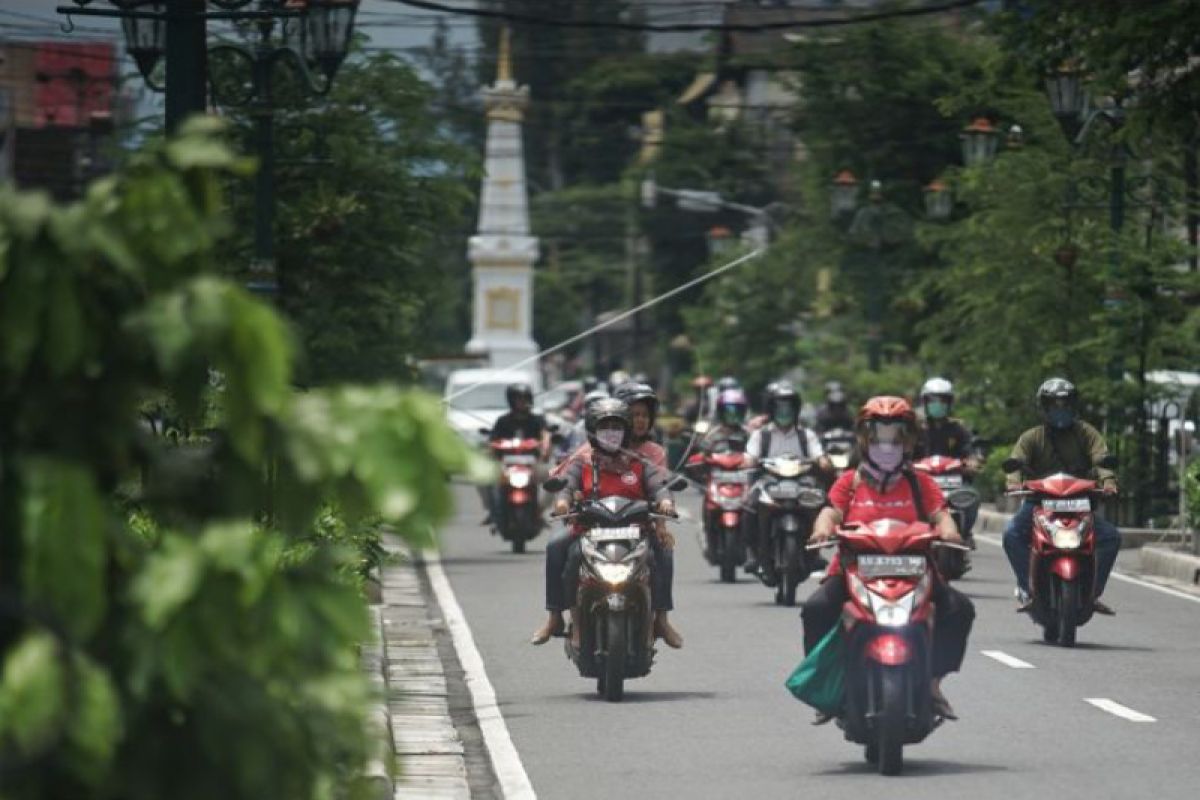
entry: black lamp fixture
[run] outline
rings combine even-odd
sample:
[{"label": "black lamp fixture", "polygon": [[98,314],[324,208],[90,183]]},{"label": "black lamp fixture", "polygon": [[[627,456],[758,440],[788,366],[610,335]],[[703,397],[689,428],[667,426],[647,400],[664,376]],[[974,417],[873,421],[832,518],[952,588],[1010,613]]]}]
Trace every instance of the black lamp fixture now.
[{"label": "black lamp fixture", "polygon": [[963,130],[961,134],[963,158],[964,164],[969,167],[983,164],[991,160],[995,155],[999,142],[1000,132],[990,120],[985,117],[977,117],[967,126]]},{"label": "black lamp fixture", "polygon": [[849,214],[855,210],[857,203],[858,181],[855,175],[849,170],[842,170],[834,177],[830,189],[830,203],[831,215],[836,218],[844,214]]},{"label": "black lamp fixture", "polygon": [[306,61],[319,69],[327,80],[331,81],[348,54],[358,8],[360,0],[308,0],[303,21],[305,47],[303,55]]}]

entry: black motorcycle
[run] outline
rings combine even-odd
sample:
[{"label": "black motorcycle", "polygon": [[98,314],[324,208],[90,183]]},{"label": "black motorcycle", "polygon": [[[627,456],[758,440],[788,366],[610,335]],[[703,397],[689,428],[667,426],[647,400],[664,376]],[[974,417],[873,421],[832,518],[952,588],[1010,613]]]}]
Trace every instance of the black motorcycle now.
[{"label": "black motorcycle", "polygon": [[802,460],[795,456],[782,456],[761,460],[760,465],[763,472],[759,495],[759,525],[765,525],[765,545],[773,555],[774,574],[768,577],[768,583],[774,583],[776,605],[795,606],[797,588],[818,565],[818,556],[805,550],[816,516],[825,503],[825,491],[819,478],[815,462]]}]

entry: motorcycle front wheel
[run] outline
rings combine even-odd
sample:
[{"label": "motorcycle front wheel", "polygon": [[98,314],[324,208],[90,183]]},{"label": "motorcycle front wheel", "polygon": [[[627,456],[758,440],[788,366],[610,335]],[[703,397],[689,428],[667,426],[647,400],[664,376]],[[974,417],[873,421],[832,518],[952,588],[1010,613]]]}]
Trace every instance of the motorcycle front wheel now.
[{"label": "motorcycle front wheel", "polygon": [[1068,647],[1074,647],[1076,640],[1076,633],[1078,617],[1078,584],[1073,581],[1058,580],[1058,641],[1061,646]]},{"label": "motorcycle front wheel", "polygon": [[880,706],[876,724],[878,768],[881,775],[889,776],[898,775],[903,769],[903,751],[907,710],[907,692],[904,671],[900,668],[884,668],[880,675]]},{"label": "motorcycle front wheel", "polygon": [[736,572],[738,565],[738,549],[737,542],[738,530],[731,528],[726,528],[721,533],[720,570],[720,580],[725,583],[736,583]]},{"label": "motorcycle front wheel", "polygon": [[795,606],[798,585],[803,579],[801,575],[803,555],[798,537],[794,534],[784,534],[785,538],[782,549],[782,559],[781,563],[783,570],[779,586],[780,594],[780,604],[790,607]]},{"label": "motorcycle front wheel", "polygon": [[601,685],[604,698],[609,702],[618,702],[623,699],[624,677],[627,647],[626,626],[626,617],[624,613],[610,612],[606,617],[606,651],[604,671]]}]

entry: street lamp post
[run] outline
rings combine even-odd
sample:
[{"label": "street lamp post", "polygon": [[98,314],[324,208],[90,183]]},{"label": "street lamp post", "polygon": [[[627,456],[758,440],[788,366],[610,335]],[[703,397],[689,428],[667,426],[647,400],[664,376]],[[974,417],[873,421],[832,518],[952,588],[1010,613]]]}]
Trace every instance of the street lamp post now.
[{"label": "street lamp post", "polygon": [[[274,263],[274,76],[277,65],[287,65],[309,94],[326,95],[336,74],[347,55],[360,0],[210,0],[215,9],[208,10],[208,0],[109,0],[114,9],[87,8],[94,0],[73,0],[76,7],[58,7],[59,14],[114,17],[121,20],[128,50],[149,87],[166,93],[166,129],[173,132],[188,114],[205,112],[210,57],[239,60],[248,68],[249,84],[231,92],[214,80],[211,91],[216,102],[250,109],[255,123],[254,145],[259,164],[255,179],[254,259],[250,268],[255,277],[248,288],[271,295],[277,291]],[[207,46],[208,20],[249,23],[256,39],[251,47],[225,43]],[[156,80],[156,68],[165,55],[166,86]]]}]

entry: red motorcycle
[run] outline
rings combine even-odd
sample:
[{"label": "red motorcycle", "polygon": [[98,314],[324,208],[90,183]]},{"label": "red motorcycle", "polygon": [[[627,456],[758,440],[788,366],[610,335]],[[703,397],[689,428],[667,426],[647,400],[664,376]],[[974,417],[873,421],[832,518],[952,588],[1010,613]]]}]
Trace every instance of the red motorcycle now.
[{"label": "red motorcycle", "polygon": [[[930,456],[914,462],[913,467],[930,475],[942,490],[952,516],[960,533],[969,544],[973,541],[968,519],[973,523],[981,503],[980,494],[970,485],[963,460],[945,456]],[[942,577],[948,580],[955,580],[962,577],[971,568],[964,551],[954,548],[940,548],[934,557]]]},{"label": "red motorcycle", "polygon": [[[1094,525],[1093,496],[1100,494],[1096,481],[1060,473],[1038,480],[1025,480],[1022,489],[1008,494],[1032,498],[1034,503],[1029,583],[1033,602],[1029,612],[1035,623],[1042,627],[1044,641],[1072,648],[1075,644],[1077,627],[1086,624],[1094,613],[1097,566]],[[1006,472],[1019,472],[1024,465],[1017,459],[1008,459],[1002,466]],[[1106,457],[1100,466],[1111,466],[1117,459]]]},{"label": "red motorcycle", "polygon": [[537,439],[512,438],[490,442],[490,446],[501,465],[499,501],[494,510],[495,528],[505,540],[510,542],[513,553],[524,553],[526,542],[539,534],[541,524],[537,490],[536,473],[540,443]]},{"label": "red motorcycle", "polygon": [[931,695],[933,618],[932,591],[937,577],[932,557],[938,548],[959,546],[940,541],[927,523],[908,523],[886,519],[867,524],[852,524],[837,530],[840,568],[849,598],[844,608],[846,643],[845,699],[838,723],[848,740],[865,745],[866,760],[877,765],[882,775],[895,775],[903,770],[903,745],[922,742],[943,720],[933,712]]},{"label": "red motorcycle", "polygon": [[744,452],[722,452],[707,454],[697,454],[689,459],[688,466],[697,471],[702,468],[707,472],[703,516],[703,523],[706,539],[705,558],[713,565],[719,567],[721,582],[731,583],[736,581],[736,570],[746,559],[745,543],[742,539],[742,516],[745,511],[744,502],[754,478],[754,470],[748,468]]}]

